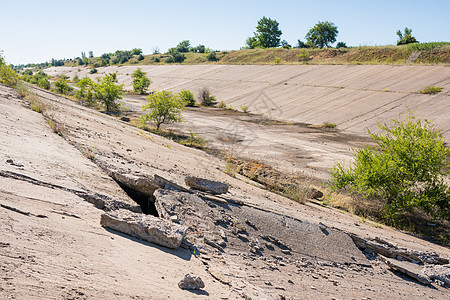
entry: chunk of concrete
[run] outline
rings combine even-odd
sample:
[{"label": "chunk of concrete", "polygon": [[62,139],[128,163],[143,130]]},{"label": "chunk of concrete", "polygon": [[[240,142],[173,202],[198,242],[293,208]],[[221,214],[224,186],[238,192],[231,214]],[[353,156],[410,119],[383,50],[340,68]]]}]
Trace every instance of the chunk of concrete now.
[{"label": "chunk of concrete", "polygon": [[186,274],[184,278],[178,283],[178,285],[180,289],[189,290],[197,290],[201,289],[205,287],[205,285],[201,278],[200,277],[196,277],[189,274]]},{"label": "chunk of concrete", "polygon": [[169,248],[176,248],[180,246],[186,232],[187,227],[162,219],[153,216],[136,213],[122,209],[117,210],[102,214],[100,224],[105,227],[107,227],[138,238],[147,241]]},{"label": "chunk of concrete", "polygon": [[223,194],[228,192],[228,188],[229,188],[228,184],[201,178],[197,177],[193,177],[187,176],[185,180],[186,185],[194,189],[215,194]]},{"label": "chunk of concrete", "polygon": [[159,188],[158,183],[154,180],[145,176],[138,176],[130,174],[116,172],[110,171],[110,176],[114,178],[118,182],[123,185],[127,187],[140,192],[146,195],[152,195],[155,190]]},{"label": "chunk of concrete", "polygon": [[380,254],[380,259],[393,270],[400,272],[424,284],[430,285],[432,282],[431,278],[425,274],[423,266],[409,262],[405,261],[401,261],[387,258],[381,255]]}]

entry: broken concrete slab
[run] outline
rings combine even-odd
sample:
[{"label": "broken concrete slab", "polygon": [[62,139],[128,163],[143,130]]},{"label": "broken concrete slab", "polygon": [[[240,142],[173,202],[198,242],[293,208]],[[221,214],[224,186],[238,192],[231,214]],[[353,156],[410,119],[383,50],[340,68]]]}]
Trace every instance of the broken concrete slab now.
[{"label": "broken concrete slab", "polygon": [[[161,217],[170,220],[172,216],[177,216],[177,223],[182,224],[188,227],[187,237],[197,249],[201,248],[206,249],[210,252],[234,252],[244,254],[250,253],[252,241],[260,240],[259,252],[270,258],[274,256],[281,257],[287,261],[295,261],[306,255],[318,260],[334,262],[342,264],[358,264],[364,266],[370,265],[367,259],[355,245],[351,238],[347,234],[332,228],[324,228],[319,225],[294,219],[254,207],[236,205],[231,203],[210,202],[194,194],[158,189],[155,193],[155,205]],[[272,244],[266,247],[263,241]]]},{"label": "broken concrete slab", "polygon": [[414,263],[392,259],[379,255],[381,261],[382,261],[392,269],[399,272],[404,274],[424,284],[430,285],[432,282],[431,278],[425,274],[423,266]]},{"label": "broken concrete slab", "polygon": [[417,262],[422,263],[443,265],[445,264],[449,264],[449,260],[446,258],[440,257],[437,253],[433,252],[420,251],[397,247],[379,238],[368,240],[362,238],[353,234],[349,234],[352,239],[357,246],[361,249],[369,249],[375,253],[391,258],[398,258],[415,263]]},{"label": "broken concrete slab", "polygon": [[424,267],[424,274],[428,276],[429,278],[442,285],[444,285],[450,287],[450,264],[446,264],[448,265],[428,265]]},{"label": "broken concrete slab", "polygon": [[193,177],[189,176],[184,179],[186,180],[185,181],[186,185],[194,189],[215,194],[224,194],[228,192],[228,188],[229,188],[228,184],[197,177]]},{"label": "broken concrete slab", "polygon": [[141,239],[147,241],[170,248],[178,248],[181,244],[187,229],[185,226],[181,225],[149,215],[141,214],[122,209],[117,210],[102,214],[100,222],[101,225]]},{"label": "broken concrete slab", "polygon": [[129,188],[150,196],[153,195],[153,192],[160,187],[156,181],[146,176],[140,176],[113,171],[109,171],[109,175],[118,182],[123,185]]}]

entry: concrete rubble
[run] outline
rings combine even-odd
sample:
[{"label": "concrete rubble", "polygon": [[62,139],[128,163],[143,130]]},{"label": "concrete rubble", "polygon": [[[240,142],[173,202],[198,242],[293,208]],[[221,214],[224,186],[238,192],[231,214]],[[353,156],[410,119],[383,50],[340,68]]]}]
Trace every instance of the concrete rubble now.
[{"label": "concrete rubble", "polygon": [[162,246],[170,248],[178,248],[181,244],[187,229],[186,227],[172,222],[149,215],[134,213],[127,210],[120,209],[118,210],[109,212],[102,214],[100,222],[102,226],[107,227],[149,242],[155,243]]}]

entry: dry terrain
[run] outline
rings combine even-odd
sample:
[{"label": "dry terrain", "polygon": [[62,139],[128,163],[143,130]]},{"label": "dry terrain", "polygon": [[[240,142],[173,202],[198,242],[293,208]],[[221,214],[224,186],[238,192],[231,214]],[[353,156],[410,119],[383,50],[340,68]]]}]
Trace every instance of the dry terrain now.
[{"label": "dry terrain", "polygon": [[[52,132],[44,116],[29,109],[26,100],[19,97],[13,89],[0,86],[0,231],[0,297],[14,299],[179,299],[201,298],[222,299],[381,299],[389,297],[397,299],[447,299],[449,292],[445,282],[450,276],[437,277],[435,270],[449,266],[450,250],[409,234],[310,202],[300,204],[270,192],[240,175],[233,177],[224,173],[225,161],[199,150],[186,147],[134,127],[118,118],[82,106],[68,99],[41,90],[35,91],[48,106],[45,115],[61,126],[59,135]],[[185,112],[186,125],[204,136],[213,147],[221,148],[220,142],[228,138],[231,142],[222,144],[226,151],[239,151],[240,155],[264,160],[286,171],[311,172],[322,180],[327,178],[327,169],[333,161],[351,159],[346,148],[367,143],[362,128],[404,112],[402,101],[413,103],[419,114],[435,118],[448,137],[448,115],[442,113],[448,106],[449,68],[431,67],[409,72],[390,66],[355,66],[345,74],[345,66],[332,66],[326,71],[315,67],[300,70],[284,66],[277,73],[284,78],[275,78],[269,71],[274,66],[256,66],[250,79],[241,78],[245,72],[228,68],[240,66],[166,66],[144,68],[154,82],[152,87],[176,90],[184,88],[196,89],[214,81],[210,87],[218,98],[236,107],[251,103],[262,91],[279,107],[280,115],[270,117],[300,122],[295,124],[262,124],[257,117],[214,110],[192,109]],[[106,211],[122,208],[137,211],[139,207],[113,178],[115,173],[143,178],[163,178],[170,184],[155,191],[152,196],[159,216],[188,227],[187,235],[181,247],[173,250],[131,237],[100,225],[100,215]],[[346,110],[342,102],[333,110],[307,118],[300,101],[293,109],[288,105],[306,89],[314,93],[309,96],[325,103],[331,102],[330,90],[348,95],[335,98],[348,103]],[[229,184],[229,192],[220,196],[194,192],[185,185],[185,176],[196,176]],[[201,277],[205,283],[205,289],[190,292],[179,289],[177,284],[187,272]],[[341,76],[343,88],[336,89],[338,82],[309,86],[305,82],[293,84],[304,71],[321,81],[332,74],[335,81]],[[319,124],[325,121],[336,122],[342,131],[326,132],[308,126],[303,123]],[[435,96],[410,93],[431,84],[445,87],[443,92]],[[388,86],[391,92],[383,92],[385,71],[404,78]],[[124,99],[133,114],[144,100],[137,97]],[[125,81],[134,68],[120,67],[119,80]],[[362,74],[372,79],[358,87],[352,81]],[[357,93],[368,102],[355,107],[352,93]],[[390,267],[389,262],[413,271],[409,276]],[[83,73],[74,68],[49,70],[51,75],[66,72]],[[372,247],[387,249],[383,255]],[[292,85],[291,93],[282,89]],[[374,99],[383,99],[382,105]],[[112,72],[113,68],[99,71]]]}]

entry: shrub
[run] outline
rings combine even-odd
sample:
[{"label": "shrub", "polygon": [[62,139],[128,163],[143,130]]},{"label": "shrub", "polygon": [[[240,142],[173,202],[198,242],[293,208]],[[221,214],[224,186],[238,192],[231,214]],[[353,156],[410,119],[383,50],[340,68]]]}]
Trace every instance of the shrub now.
[{"label": "shrub", "polygon": [[37,94],[31,93],[26,97],[28,103],[29,103],[31,109],[39,113],[43,113],[46,111],[47,107],[47,106],[40,98]]},{"label": "shrub", "polygon": [[195,106],[195,99],[194,95],[191,91],[187,90],[184,90],[180,91],[178,95],[179,95],[180,99],[184,102],[186,106]]},{"label": "shrub", "polygon": [[68,84],[67,77],[63,76],[60,76],[54,83],[55,88],[58,93],[65,95],[69,94],[72,90],[73,92],[73,87],[72,87]]},{"label": "shrub", "polygon": [[207,60],[213,62],[218,61],[218,59],[216,55],[216,52],[214,51],[212,52],[211,52],[206,56]]},{"label": "shrub", "polygon": [[347,46],[345,42],[338,42],[336,46],[336,48],[339,48],[337,49],[342,48],[347,48]]},{"label": "shrub", "polygon": [[42,79],[41,77],[37,83],[37,85],[41,88],[48,90],[49,90],[51,86],[50,82],[46,77],[42,77]]},{"label": "shrub", "polygon": [[275,57],[274,62],[276,64],[280,64],[281,62],[281,61],[280,57]]},{"label": "shrub", "polygon": [[178,95],[172,93],[172,92],[163,90],[163,91],[151,93],[147,98],[147,103],[142,106],[143,111],[149,110],[151,111],[141,117],[141,122],[144,123],[149,121],[155,124],[158,131],[160,126],[165,123],[177,122],[181,122],[181,110],[184,109],[184,103]]},{"label": "shrub", "polygon": [[160,58],[156,56],[152,56],[150,59],[151,62],[159,63],[160,62]]},{"label": "shrub", "polygon": [[399,39],[397,42],[397,45],[401,45],[413,43],[418,43],[418,42],[415,37],[412,36],[412,29],[408,28],[405,28],[403,33],[399,30],[397,30],[396,34],[398,35]]},{"label": "shrub", "polygon": [[429,86],[419,91],[420,94],[436,94],[442,91],[444,89],[441,87]]},{"label": "shrub", "polygon": [[81,101],[89,105],[93,105],[97,102],[94,99],[94,97],[96,85],[94,81],[88,77],[85,77],[77,81],[76,85],[79,89],[75,92],[75,97]]},{"label": "shrub", "polygon": [[212,96],[211,93],[208,88],[204,88],[200,90],[198,95],[198,99],[202,106],[214,106],[215,104],[215,100],[216,100],[215,96]]},{"label": "shrub", "polygon": [[225,102],[223,101],[221,101],[217,106],[217,108],[224,109],[228,108],[227,107]]},{"label": "shrub", "polygon": [[141,54],[139,54],[138,59],[138,61],[141,61],[145,59],[145,57]]},{"label": "shrub", "polygon": [[170,56],[166,58],[164,62],[167,63],[173,63],[174,61],[173,57]]},{"label": "shrub", "polygon": [[244,105],[241,105],[240,108],[244,113],[247,113],[249,109],[249,107]]},{"label": "shrub", "polygon": [[297,58],[301,61],[305,61],[309,59],[309,52],[306,50],[304,49],[303,48],[297,56]]},{"label": "shrub", "polygon": [[107,111],[111,111],[119,108],[119,104],[115,101],[123,97],[123,84],[116,84],[117,80],[117,73],[110,73],[99,79],[99,83],[95,87],[95,95],[97,99],[101,100]]},{"label": "shrub", "polygon": [[3,58],[0,53],[0,83],[2,83],[10,87],[15,87],[18,82],[20,77],[19,76],[10,66],[6,65]]},{"label": "shrub", "polygon": [[145,94],[148,88],[151,83],[151,81],[146,75],[147,73],[142,71],[139,67],[133,73],[131,76],[133,79],[133,90],[138,93],[142,95]]},{"label": "shrub", "polygon": [[27,85],[21,81],[18,81],[15,87],[16,92],[20,95],[18,96],[24,97],[28,96],[30,92],[28,85]]},{"label": "shrub", "polygon": [[332,177],[331,184],[334,189],[349,188],[352,192],[369,198],[374,197],[384,200],[384,212],[387,219],[394,221],[400,212],[419,209],[435,218],[450,220],[450,187],[445,184],[444,179],[449,172],[450,163],[446,161],[450,152],[439,132],[430,122],[417,119],[411,112],[404,121],[393,120],[390,125],[380,125],[381,133],[377,134],[369,131],[370,135],[377,144],[377,148],[366,147],[361,149],[355,149],[355,159],[353,167],[346,169],[341,164],[337,164],[332,171]]},{"label": "shrub", "polygon": [[90,70],[90,74],[95,74],[99,71],[95,68],[94,68]]}]

